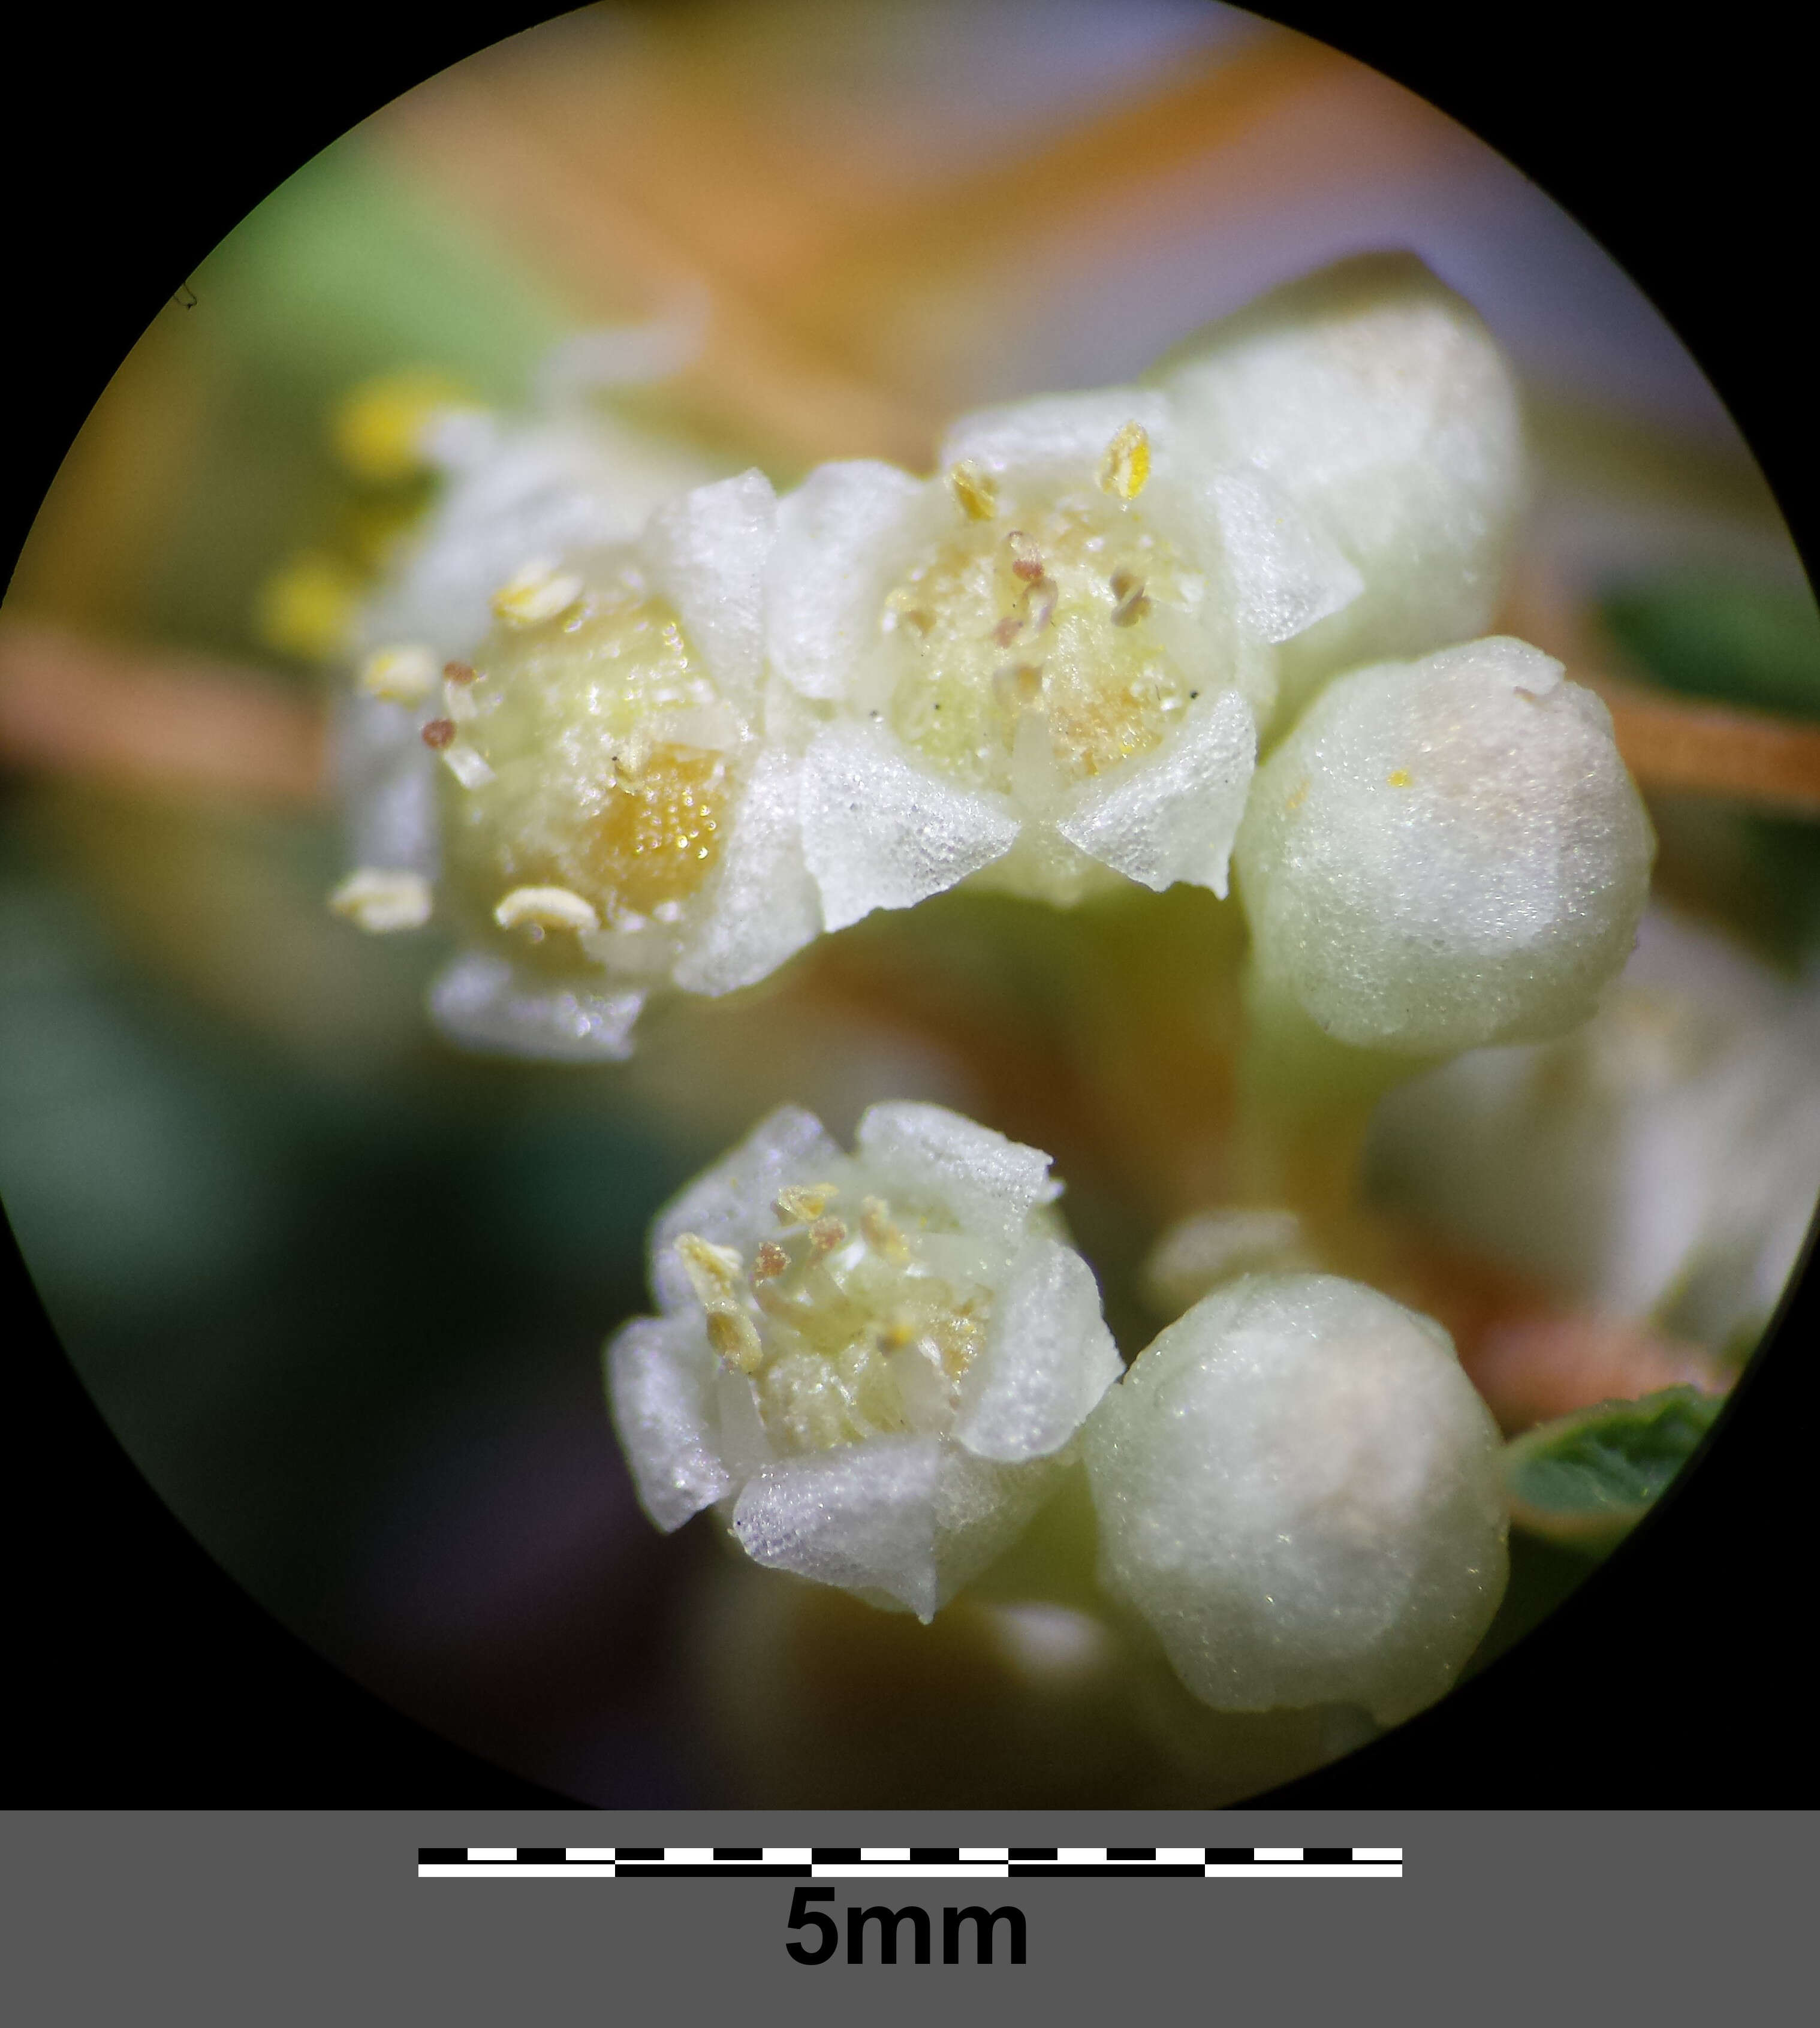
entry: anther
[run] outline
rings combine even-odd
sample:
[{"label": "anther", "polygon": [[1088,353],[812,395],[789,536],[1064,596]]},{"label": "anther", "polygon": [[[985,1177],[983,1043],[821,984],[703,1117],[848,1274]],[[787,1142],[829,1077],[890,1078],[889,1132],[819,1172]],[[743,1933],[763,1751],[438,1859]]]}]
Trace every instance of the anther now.
[{"label": "anther", "polygon": [[760,1242],[756,1254],[752,1275],[754,1281],[774,1279],[785,1273],[790,1266],[790,1256],[784,1248],[774,1241],[768,1239]]},{"label": "anther", "polygon": [[830,1253],[845,1244],[849,1236],[849,1230],[844,1221],[837,1216],[828,1216],[817,1218],[810,1227],[808,1234],[812,1250],[817,1254]]},{"label": "anther", "polygon": [[525,924],[540,928],[592,932],[601,927],[597,912],[585,897],[558,886],[522,886],[509,891],[496,906],[493,917],[501,928],[510,930]]},{"label": "anther", "polygon": [[710,1308],[706,1316],[707,1334],[711,1348],[731,1368],[744,1374],[755,1373],[763,1364],[763,1345],[754,1323],[743,1311],[730,1308]]},{"label": "anther", "polygon": [[1031,538],[1022,530],[1012,530],[1007,535],[1007,545],[1012,556],[1012,571],[1022,582],[1034,585],[1044,578],[1045,572],[1040,552]]},{"label": "anther", "polygon": [[528,627],[553,619],[574,605],[583,590],[583,580],[576,575],[560,572],[553,563],[541,560],[527,564],[493,596],[492,609],[498,618],[509,624]]},{"label": "anther", "polygon": [[961,461],[951,468],[948,477],[956,501],[969,520],[984,520],[993,518],[997,507],[997,485],[991,477],[972,461]]},{"label": "anther", "polygon": [[413,872],[361,868],[351,874],[330,895],[328,906],[370,934],[385,934],[418,928],[428,920],[433,908],[433,894],[428,880]]},{"label": "anther", "polygon": [[448,748],[456,736],[457,727],[452,719],[438,718],[429,721],[423,727],[420,735],[424,744],[433,750],[440,752]]},{"label": "anther", "polygon": [[361,667],[359,685],[368,695],[409,705],[421,702],[428,694],[434,679],[434,659],[429,648],[412,645],[380,649],[368,657]]},{"label": "anther", "polygon": [[863,1200],[860,1221],[861,1231],[868,1245],[894,1265],[905,1265],[910,1259],[910,1250],[903,1234],[890,1219],[888,1205],[883,1199],[869,1196]]},{"label": "anther", "polygon": [[1010,711],[1021,710],[1036,704],[1041,694],[1043,676],[1041,665],[1022,663],[1001,668],[993,676],[994,695],[1002,708]]},{"label": "anther", "polygon": [[687,1275],[694,1293],[705,1308],[725,1303],[738,1289],[745,1264],[737,1250],[712,1242],[696,1234],[683,1233],[675,1240],[674,1249]]},{"label": "anther", "polygon": [[1134,420],[1123,425],[1112,439],[1100,468],[1097,481],[1102,490],[1129,504],[1141,492],[1150,473],[1151,454],[1147,432]]},{"label": "anther", "polygon": [[779,1190],[774,1201],[774,1208],[781,1223],[788,1226],[808,1224],[819,1218],[838,1193],[836,1186],[823,1183],[819,1184],[786,1186]]}]

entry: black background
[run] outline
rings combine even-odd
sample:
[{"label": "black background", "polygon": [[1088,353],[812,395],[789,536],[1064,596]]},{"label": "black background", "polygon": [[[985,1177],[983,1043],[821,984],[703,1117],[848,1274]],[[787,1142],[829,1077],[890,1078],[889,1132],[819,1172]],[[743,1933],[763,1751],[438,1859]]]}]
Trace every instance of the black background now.
[{"label": "black background", "polygon": [[[506,1808],[564,1803],[441,1741],[350,1684],[249,1601],[193,1543],[126,1460],[65,1362],[9,1245],[0,1300],[15,1329],[5,1380],[6,1629],[14,1704],[6,1801],[16,1807]],[[1812,111],[1793,16],[1734,6],[1673,27],[1659,11],[1598,4],[1476,10],[1283,3],[1270,13],[1372,65],[1439,105],[1519,165],[1600,241],[1648,293],[1720,389],[1811,556],[1814,491]],[[1301,1804],[1526,1808],[1785,1806],[1811,1800],[1808,1620],[1816,1295],[1804,1286],[1724,1417],[1718,1445],[1647,1526],[1541,1631],[1437,1708],[1363,1752],[1268,1800]],[[8,37],[9,99],[0,128],[9,205],[5,553],[16,550],[64,452],[114,368],[202,257],[278,182],[358,119],[448,64],[545,16],[534,6],[462,10],[316,1],[219,20],[72,9]]]}]

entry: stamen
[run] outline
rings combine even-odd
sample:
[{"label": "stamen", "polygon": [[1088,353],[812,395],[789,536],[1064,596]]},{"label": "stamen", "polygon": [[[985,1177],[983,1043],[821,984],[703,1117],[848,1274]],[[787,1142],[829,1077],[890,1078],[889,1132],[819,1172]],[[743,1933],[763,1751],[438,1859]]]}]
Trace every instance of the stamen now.
[{"label": "stamen", "polygon": [[1005,539],[1012,557],[1012,569],[1014,575],[1026,583],[1035,584],[1043,579],[1045,572],[1041,553],[1034,542],[1023,530],[1012,530]]},{"label": "stamen", "polygon": [[845,1222],[838,1216],[818,1217],[809,1228],[809,1239],[812,1251],[818,1255],[831,1252],[845,1244],[849,1236],[849,1230]]},{"label": "stamen", "polygon": [[1151,451],[1146,431],[1134,420],[1123,425],[1111,441],[1098,473],[1098,483],[1102,490],[1129,505],[1143,490],[1150,473]]},{"label": "stamen", "polygon": [[773,1206],[781,1223],[787,1227],[808,1224],[819,1218],[838,1193],[835,1185],[821,1184],[786,1186],[778,1192]]},{"label": "stamen", "polygon": [[494,772],[477,749],[464,742],[445,745],[441,757],[462,786],[472,791],[494,780]]},{"label": "stamen", "polygon": [[1110,583],[1117,600],[1110,617],[1114,626],[1131,627],[1152,610],[1152,603],[1145,593],[1145,582],[1122,570],[1115,575]]},{"label": "stamen", "polygon": [[728,1308],[710,1309],[706,1316],[707,1334],[711,1348],[731,1368],[746,1375],[756,1372],[764,1362],[763,1345],[753,1319],[742,1311]]},{"label": "stamen", "polygon": [[524,566],[494,595],[491,609],[501,620],[512,626],[529,627],[551,620],[574,605],[582,594],[584,583],[579,575],[560,572],[553,563],[539,559]]},{"label": "stamen", "polygon": [[1001,619],[993,627],[992,637],[996,644],[1002,647],[1009,646],[1015,639],[1025,624],[1023,618],[1016,615],[1010,615]]},{"label": "stamen", "polygon": [[1005,666],[996,672],[993,679],[994,694],[1001,705],[1008,711],[1016,712],[1034,705],[1040,698],[1042,687],[1042,671],[1040,664],[1023,663]]},{"label": "stamen", "polygon": [[362,868],[353,872],[336,888],[329,897],[329,908],[370,934],[386,934],[418,928],[428,920],[433,909],[433,894],[428,880],[412,872]]},{"label": "stamen", "polygon": [[894,1265],[907,1265],[912,1256],[904,1234],[890,1219],[888,1204],[879,1197],[866,1197],[862,1202],[860,1230],[868,1245]]},{"label": "stamen", "polygon": [[687,1275],[697,1300],[706,1308],[723,1304],[738,1293],[743,1271],[743,1260],[736,1249],[710,1242],[695,1233],[679,1234],[673,1248]]},{"label": "stamen", "polygon": [[593,932],[600,927],[598,912],[586,898],[559,886],[523,886],[509,891],[494,909],[494,921],[503,929],[509,930],[527,924],[542,929]]},{"label": "stamen", "polygon": [[428,694],[434,681],[435,667],[432,653],[427,647],[410,645],[380,649],[370,656],[362,665],[359,676],[360,686],[370,696],[407,705],[420,704]]},{"label": "stamen", "polygon": [[973,461],[962,461],[952,468],[949,474],[949,484],[960,507],[969,520],[984,520],[994,517],[997,507],[997,483]]}]

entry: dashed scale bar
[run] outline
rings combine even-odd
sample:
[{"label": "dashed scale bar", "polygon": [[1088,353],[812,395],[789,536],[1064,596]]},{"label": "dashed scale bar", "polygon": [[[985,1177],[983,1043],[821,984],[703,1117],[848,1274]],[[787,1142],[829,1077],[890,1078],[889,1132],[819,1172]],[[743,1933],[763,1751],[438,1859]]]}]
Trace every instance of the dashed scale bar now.
[{"label": "dashed scale bar", "polygon": [[1404,1871],[1400,1848],[427,1848],[419,1849],[419,1878],[793,1878],[1120,1877],[1123,1878],[1401,1878]]}]

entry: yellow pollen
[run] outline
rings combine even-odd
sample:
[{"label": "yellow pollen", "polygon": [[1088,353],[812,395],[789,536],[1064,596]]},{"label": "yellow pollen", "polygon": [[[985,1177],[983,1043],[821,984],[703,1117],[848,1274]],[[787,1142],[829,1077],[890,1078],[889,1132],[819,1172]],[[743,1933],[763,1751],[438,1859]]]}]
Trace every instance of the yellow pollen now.
[{"label": "yellow pollen", "polygon": [[706,1317],[707,1334],[711,1348],[727,1365],[740,1373],[756,1373],[763,1363],[763,1345],[755,1324],[744,1312],[729,1308],[709,1309]]},{"label": "yellow pollen", "polygon": [[779,1191],[773,1206],[781,1223],[788,1226],[808,1224],[819,1218],[838,1193],[834,1184],[788,1185]]},{"label": "yellow pollen", "polygon": [[1097,476],[1101,490],[1128,504],[1135,500],[1147,483],[1151,467],[1151,450],[1146,431],[1134,420],[1123,425],[1111,440]]},{"label": "yellow pollen", "polygon": [[949,481],[958,504],[970,520],[991,520],[996,513],[997,490],[995,481],[972,461],[962,461],[949,469]]},{"label": "yellow pollen", "polygon": [[861,1231],[868,1245],[894,1265],[906,1265],[912,1256],[903,1233],[891,1222],[886,1201],[874,1196],[863,1199],[860,1222]]},{"label": "yellow pollen", "polygon": [[1389,786],[1400,788],[1408,787],[1411,785],[1412,777],[1408,770],[1399,768],[1390,772],[1385,778]]}]

